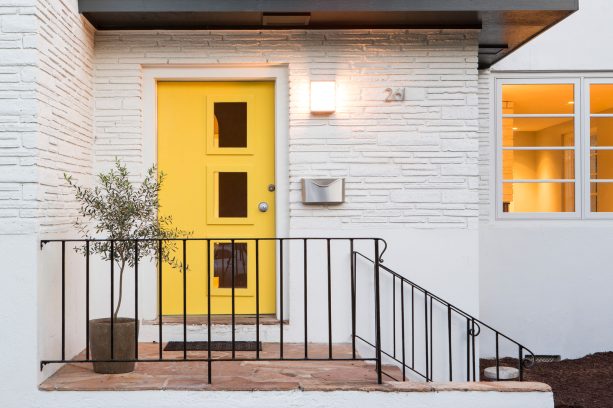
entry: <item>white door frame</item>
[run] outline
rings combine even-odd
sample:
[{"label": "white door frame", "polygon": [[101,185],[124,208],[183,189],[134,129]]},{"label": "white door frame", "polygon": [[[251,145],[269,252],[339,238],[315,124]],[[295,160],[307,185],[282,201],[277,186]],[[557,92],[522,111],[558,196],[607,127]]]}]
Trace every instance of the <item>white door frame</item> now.
[{"label": "white door frame", "polygon": [[[261,65],[229,64],[204,64],[200,65],[142,65],[143,75],[143,158],[142,169],[143,173],[153,165],[157,165],[157,81],[274,81],[275,85],[275,205],[276,210],[275,219],[276,237],[289,237],[289,93],[288,70],[287,64]],[[157,317],[157,300],[155,296],[146,300],[147,304],[142,306],[147,317]],[[288,299],[288,284],[283,288],[284,299]],[[287,300],[284,305],[284,309],[288,311]],[[277,267],[277,283],[279,280],[279,272]],[[277,303],[277,313],[281,309]],[[277,292],[277,302],[280,296]]]}]

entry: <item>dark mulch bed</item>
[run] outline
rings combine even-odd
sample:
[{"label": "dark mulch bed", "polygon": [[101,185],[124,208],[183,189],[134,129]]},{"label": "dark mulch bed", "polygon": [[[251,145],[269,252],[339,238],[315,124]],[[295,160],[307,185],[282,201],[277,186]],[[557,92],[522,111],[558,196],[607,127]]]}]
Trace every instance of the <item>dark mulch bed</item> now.
[{"label": "dark mulch bed", "polygon": [[[538,363],[534,366],[524,371],[524,380],[542,382],[550,385],[554,392],[555,408],[613,408],[613,352],[605,352],[592,354],[579,359],[545,363]],[[495,360],[483,359],[481,363],[482,370],[487,367],[495,366]],[[501,365],[517,366],[517,359],[501,359]],[[481,378],[484,379],[483,372]]]}]

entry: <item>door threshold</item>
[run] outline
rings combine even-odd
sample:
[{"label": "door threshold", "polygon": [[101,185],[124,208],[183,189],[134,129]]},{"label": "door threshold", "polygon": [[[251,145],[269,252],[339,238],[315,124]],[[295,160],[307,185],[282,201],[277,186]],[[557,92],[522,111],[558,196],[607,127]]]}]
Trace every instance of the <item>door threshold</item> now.
[{"label": "door threshold", "polygon": [[[256,315],[235,315],[234,324],[237,325],[256,325]],[[232,315],[211,315],[211,325],[232,325]],[[208,321],[208,315],[187,315],[187,325],[201,325],[206,326]],[[271,314],[259,315],[259,325],[278,325],[282,322],[275,315]],[[182,325],[184,321],[182,315],[164,315],[162,321],[163,325]],[[144,320],[142,324],[149,325],[159,325],[159,318],[151,320]],[[286,325],[289,323],[288,320],[284,320],[282,324]]]}]

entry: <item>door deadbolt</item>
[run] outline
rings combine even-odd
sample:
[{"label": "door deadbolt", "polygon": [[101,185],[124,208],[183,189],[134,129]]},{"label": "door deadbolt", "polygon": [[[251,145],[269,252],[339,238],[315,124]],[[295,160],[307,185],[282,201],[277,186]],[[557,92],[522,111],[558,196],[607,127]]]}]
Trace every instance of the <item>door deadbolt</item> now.
[{"label": "door deadbolt", "polygon": [[262,212],[266,212],[269,208],[269,207],[268,203],[264,202],[260,202],[258,206],[259,211]]},{"label": "door deadbolt", "polygon": [[275,185],[276,184],[269,184],[268,187],[268,191],[270,192],[274,192],[276,188]]}]

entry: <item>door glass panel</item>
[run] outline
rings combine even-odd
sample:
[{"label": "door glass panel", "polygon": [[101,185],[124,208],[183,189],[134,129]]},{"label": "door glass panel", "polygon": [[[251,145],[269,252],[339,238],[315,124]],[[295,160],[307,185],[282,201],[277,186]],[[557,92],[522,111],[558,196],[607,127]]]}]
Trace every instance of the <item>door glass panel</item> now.
[{"label": "door glass panel", "polygon": [[247,148],[247,102],[215,102],[214,107],[215,127],[214,131],[215,145],[221,148]]},{"label": "door glass panel", "polygon": [[590,113],[595,114],[613,114],[613,84],[592,84],[590,87]]},{"label": "door glass panel", "polygon": [[233,269],[232,260],[232,246],[234,246],[234,288],[247,288],[247,244],[245,243],[219,243],[215,243],[214,248],[214,286],[218,288],[232,288],[232,273]]},{"label": "door glass panel", "polygon": [[218,172],[218,193],[219,201],[218,205],[219,217],[225,217],[242,218],[247,217],[247,172]]},{"label": "door glass panel", "polygon": [[502,86],[503,114],[570,114],[574,113],[574,84],[506,84]]},{"label": "door glass panel", "polygon": [[503,212],[517,213],[528,212],[575,212],[575,183],[531,182],[528,183],[504,183],[511,193],[508,199],[503,199]]}]

